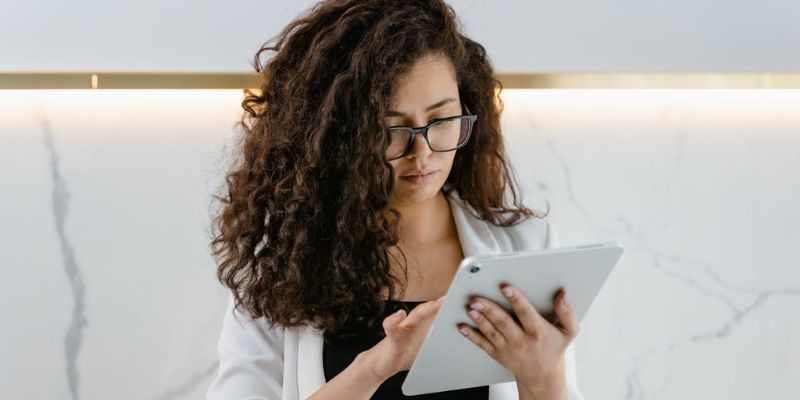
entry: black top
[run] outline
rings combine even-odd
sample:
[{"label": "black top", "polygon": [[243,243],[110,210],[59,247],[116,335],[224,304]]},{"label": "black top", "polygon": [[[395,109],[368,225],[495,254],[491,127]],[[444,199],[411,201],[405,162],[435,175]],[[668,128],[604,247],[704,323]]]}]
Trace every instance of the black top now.
[{"label": "black top", "polygon": [[[325,378],[329,381],[351,364],[358,354],[372,347],[382,340],[386,336],[381,325],[370,330],[368,334],[360,335],[357,339],[343,340],[331,340],[325,339],[323,349],[323,359]],[[398,373],[383,382],[371,398],[375,400],[396,399],[442,400],[449,399],[474,400],[488,400],[489,386],[484,386],[412,396],[406,396],[402,393],[401,386],[406,377],[408,370]],[[402,307],[408,312],[423,302],[416,301],[410,302],[405,301],[387,300],[384,318]]]}]

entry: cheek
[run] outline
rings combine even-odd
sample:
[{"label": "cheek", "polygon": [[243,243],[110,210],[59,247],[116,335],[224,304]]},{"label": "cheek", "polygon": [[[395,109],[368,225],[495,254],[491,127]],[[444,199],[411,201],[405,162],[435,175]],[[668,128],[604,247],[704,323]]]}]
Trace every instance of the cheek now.
[{"label": "cheek", "polygon": [[444,179],[448,176],[453,164],[455,156],[455,152],[448,152],[450,153],[445,153],[442,161],[440,165],[441,165],[441,169],[443,173]]},{"label": "cheek", "polygon": [[392,167],[393,171],[395,175],[395,180],[399,178],[398,173],[399,170],[398,167],[400,163],[400,160],[395,160],[393,161],[389,161],[389,162]]}]

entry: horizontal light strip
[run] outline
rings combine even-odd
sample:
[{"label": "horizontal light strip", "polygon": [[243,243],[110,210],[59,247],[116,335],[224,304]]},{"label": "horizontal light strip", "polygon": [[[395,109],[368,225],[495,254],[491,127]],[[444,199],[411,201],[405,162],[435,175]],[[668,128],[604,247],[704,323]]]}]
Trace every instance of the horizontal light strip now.
[{"label": "horizontal light strip", "polygon": [[[583,89],[789,89],[800,89],[800,72],[769,72],[765,73],[745,72],[649,72],[642,73],[615,72],[557,72],[553,73],[500,73],[496,75],[505,89],[556,89],[560,88]],[[0,89],[240,89],[257,87],[261,77],[253,73],[186,73],[178,72],[160,73],[146,72],[138,73],[104,72],[90,73],[0,72]]]}]

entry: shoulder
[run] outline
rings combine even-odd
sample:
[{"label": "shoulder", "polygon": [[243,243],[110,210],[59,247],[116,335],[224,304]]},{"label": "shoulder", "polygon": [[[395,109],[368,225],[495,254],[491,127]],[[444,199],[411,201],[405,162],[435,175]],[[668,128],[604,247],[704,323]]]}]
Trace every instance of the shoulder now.
[{"label": "shoulder", "polygon": [[207,390],[206,399],[251,398],[254,393],[264,396],[258,398],[280,398],[282,394],[282,382],[284,358],[284,329],[280,327],[268,327],[264,318],[253,319],[235,308],[232,293],[229,298],[217,346],[219,361],[217,373]]},{"label": "shoulder", "polygon": [[[501,252],[505,252],[525,250],[533,250],[546,248],[559,247],[560,245],[557,232],[551,219],[546,216],[541,217],[537,216],[524,219],[519,221],[513,225],[505,227],[495,225],[487,221],[483,221],[488,227],[497,242]],[[454,204],[464,209],[464,214],[471,218],[474,212],[471,207],[462,200],[456,189],[448,190],[450,197],[454,200]]]},{"label": "shoulder", "polygon": [[223,320],[223,326],[222,333],[220,337],[220,344],[225,345],[229,345],[234,347],[238,346],[258,352],[265,352],[275,348],[279,348],[283,346],[285,328],[280,326],[271,326],[267,321],[265,317],[260,317],[255,319],[235,308],[235,302],[231,293],[228,298],[228,303]]}]

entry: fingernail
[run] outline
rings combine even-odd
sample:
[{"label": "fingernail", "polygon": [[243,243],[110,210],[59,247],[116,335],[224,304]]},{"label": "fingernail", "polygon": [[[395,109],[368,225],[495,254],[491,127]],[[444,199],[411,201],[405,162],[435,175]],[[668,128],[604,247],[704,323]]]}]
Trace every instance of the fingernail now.
[{"label": "fingernail", "polygon": [[460,331],[462,335],[467,336],[468,334],[468,329],[464,327],[460,327],[462,328],[459,328],[459,332]]},{"label": "fingernail", "polygon": [[504,295],[508,298],[510,298],[513,296],[513,292],[511,288],[507,286],[501,289],[501,290]]},{"label": "fingernail", "polygon": [[562,302],[562,306],[565,310],[569,308],[570,306],[571,305],[567,296],[566,293],[563,296]]},{"label": "fingernail", "polygon": [[484,304],[478,301],[477,301],[470,304],[470,307],[475,310],[483,310],[484,308]]}]

